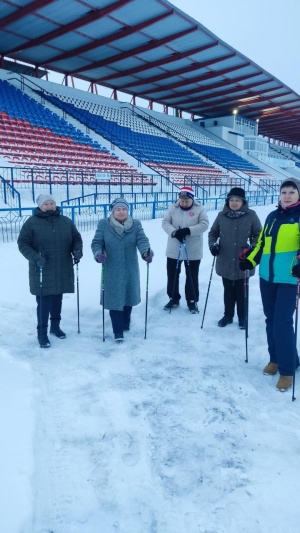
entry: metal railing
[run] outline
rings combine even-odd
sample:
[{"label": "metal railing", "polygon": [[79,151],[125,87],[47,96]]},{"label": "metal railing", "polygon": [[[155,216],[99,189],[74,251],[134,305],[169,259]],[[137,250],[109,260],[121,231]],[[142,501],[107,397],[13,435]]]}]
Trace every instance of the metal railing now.
[{"label": "metal railing", "polygon": [[[76,225],[79,231],[83,232],[95,229],[99,220],[108,216],[110,203],[87,203],[79,205],[62,205],[61,209],[64,215],[68,216]],[[4,243],[16,241],[22,226],[27,219],[32,215],[35,207],[19,208],[14,208],[0,209],[0,242]],[[167,197],[164,199],[137,201],[130,199],[126,196],[130,206],[130,215],[140,220],[150,220],[163,217],[170,204],[174,202],[175,198]],[[249,206],[260,206],[275,203],[278,199],[278,193],[274,194],[258,196],[249,194],[248,199]],[[212,197],[207,199],[203,203],[206,210],[209,211],[223,209],[225,198],[219,197]]]}]

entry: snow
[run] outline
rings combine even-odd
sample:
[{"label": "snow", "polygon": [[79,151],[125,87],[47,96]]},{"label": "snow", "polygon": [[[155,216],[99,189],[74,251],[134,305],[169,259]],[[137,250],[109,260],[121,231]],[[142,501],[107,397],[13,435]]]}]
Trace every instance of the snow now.
[{"label": "snow", "polygon": [[[183,297],[181,306],[170,313],[162,309],[167,300],[165,257],[166,235],[161,228],[161,220],[142,222],[156,255],[149,269],[149,290],[147,336],[144,340],[147,265],[141,260],[142,303],[133,310],[132,327],[122,346],[113,343],[109,315],[105,313],[105,343],[102,338],[102,309],[99,304],[101,267],[94,262],[90,248],[94,230],[84,234],[84,257],[79,266],[80,306],[80,335],[77,331],[76,295],[64,295],[62,328],[68,333],[65,341],[51,337],[51,349],[43,350],[37,345],[35,298],[29,293],[27,263],[18,251],[16,243],[1,244],[1,262],[0,397],[1,436],[0,441],[0,531],[4,533],[267,533],[299,533],[300,510],[297,502],[300,486],[298,455],[300,451],[300,381],[297,372],[295,388],[296,401],[292,403],[292,392],[280,393],[275,388],[277,377],[263,376],[262,369],[268,360],[264,322],[257,275],[250,279],[249,362],[245,364],[245,333],[237,328],[237,321],[223,329],[216,326],[223,313],[223,290],[221,278],[213,274],[203,330],[201,324],[212,263],[205,234],[205,249],[200,268],[200,289],[199,316],[188,313]],[[273,206],[256,208],[262,222]],[[208,212],[211,224],[217,212]]]}]

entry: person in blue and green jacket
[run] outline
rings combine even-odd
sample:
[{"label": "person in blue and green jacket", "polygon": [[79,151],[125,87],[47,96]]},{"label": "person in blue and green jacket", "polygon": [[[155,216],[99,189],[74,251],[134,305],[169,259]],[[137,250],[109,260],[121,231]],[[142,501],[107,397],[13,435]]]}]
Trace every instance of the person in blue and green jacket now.
[{"label": "person in blue and green jacket", "polygon": [[260,289],[264,313],[266,317],[266,332],[270,361],[263,370],[263,374],[273,376],[279,372],[280,377],[275,388],[283,392],[291,387],[294,373],[299,364],[293,320],[293,316],[296,308],[297,282],[300,277],[300,266],[298,259],[300,244],[300,181],[294,178],[288,178],[281,183],[280,190],[280,200],[277,208],[268,215],[254,250],[244,259],[240,261],[240,267],[242,271],[254,269],[259,263]]}]

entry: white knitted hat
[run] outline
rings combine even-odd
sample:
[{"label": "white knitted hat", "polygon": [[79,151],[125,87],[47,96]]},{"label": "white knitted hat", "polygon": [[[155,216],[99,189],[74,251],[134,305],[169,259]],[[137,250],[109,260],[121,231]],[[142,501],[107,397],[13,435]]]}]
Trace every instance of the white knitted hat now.
[{"label": "white knitted hat", "polygon": [[47,201],[52,201],[56,203],[56,202],[53,196],[50,194],[44,193],[46,194],[42,194],[37,197],[36,202],[39,208],[41,208],[43,204]]}]

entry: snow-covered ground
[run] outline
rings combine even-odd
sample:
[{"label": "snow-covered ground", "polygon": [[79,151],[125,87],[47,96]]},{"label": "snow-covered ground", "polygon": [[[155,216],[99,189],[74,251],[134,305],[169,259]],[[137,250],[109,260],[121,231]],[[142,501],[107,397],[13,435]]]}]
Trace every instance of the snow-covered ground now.
[{"label": "snow-covered ground", "polygon": [[[147,265],[141,261],[142,303],[133,310],[132,328],[122,346],[113,343],[108,311],[105,316],[106,342],[102,341],[102,310],[99,304],[101,267],[94,262],[89,248],[94,232],[84,233],[84,257],[79,266],[81,334],[77,333],[76,294],[64,296],[62,328],[68,333],[65,341],[51,337],[51,348],[43,351],[37,345],[35,299],[29,294],[27,263],[18,251],[16,243],[1,244],[0,401],[0,533],[269,533],[299,533],[300,515],[298,500],[300,485],[299,467],[300,435],[300,377],[297,372],[294,403],[291,391],[280,393],[274,388],[278,377],[265,377],[261,370],[268,361],[264,322],[257,275],[250,280],[249,363],[245,364],[245,333],[237,328],[237,321],[223,329],[216,326],[223,313],[223,290],[221,278],[213,274],[204,327],[200,328],[212,263],[205,234],[205,253],[200,269],[200,315],[189,315],[183,298],[181,306],[170,314],[162,309],[167,300],[165,258],[166,234],[162,231],[160,219],[142,223],[156,253],[150,269],[147,338],[144,340]],[[262,221],[273,206],[256,209]],[[209,216],[211,223],[217,214],[210,211]]]}]

